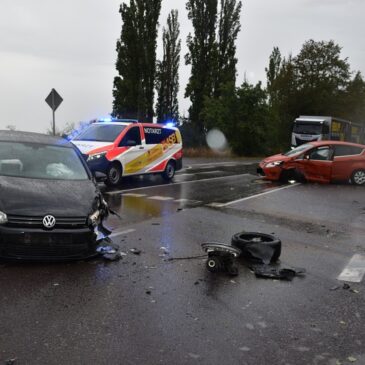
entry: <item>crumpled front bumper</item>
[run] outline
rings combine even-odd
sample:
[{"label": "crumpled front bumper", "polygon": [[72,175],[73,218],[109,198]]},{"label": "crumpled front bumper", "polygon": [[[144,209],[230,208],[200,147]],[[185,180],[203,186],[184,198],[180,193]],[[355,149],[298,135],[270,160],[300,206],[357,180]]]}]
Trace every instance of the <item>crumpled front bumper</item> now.
[{"label": "crumpled front bumper", "polygon": [[95,255],[97,243],[94,231],[87,227],[78,229],[56,229],[51,231],[47,231],[42,229],[31,229],[13,228],[4,226],[0,226],[0,257],[5,259],[40,261],[56,261],[84,259]]}]

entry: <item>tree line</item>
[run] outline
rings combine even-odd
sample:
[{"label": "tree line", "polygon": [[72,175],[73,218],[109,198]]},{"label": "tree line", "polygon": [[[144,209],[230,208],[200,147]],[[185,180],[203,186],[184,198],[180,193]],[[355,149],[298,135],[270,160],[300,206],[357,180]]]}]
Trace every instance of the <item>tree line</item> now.
[{"label": "tree line", "polygon": [[[129,4],[121,3],[120,10],[122,22],[121,36],[117,42],[117,55],[116,68],[119,75],[114,79],[113,98],[113,115],[125,118],[134,118],[146,122],[152,122],[155,115],[158,122],[164,123],[173,121],[180,126],[186,146],[204,146],[207,131],[216,127],[225,134],[234,153],[241,155],[251,155],[264,154],[287,148],[290,141],[291,126],[294,119],[300,115],[329,115],[365,123],[365,82],[360,72],[351,71],[348,59],[341,56],[341,47],[333,41],[306,41],[297,55],[283,56],[279,48],[275,47],[270,55],[266,69],[266,83],[251,84],[247,79],[240,86],[236,85],[237,68],[236,47],[237,37],[241,29],[240,18],[243,3],[236,0],[187,0],[186,7],[188,18],[192,23],[193,31],[187,38],[188,52],[185,56],[185,63],[190,66],[191,73],[184,95],[191,101],[188,117],[180,117],[178,103],[180,54],[181,50],[180,27],[177,10],[172,10],[162,31],[163,57],[157,61],[156,53],[161,0],[130,0]],[[157,95],[155,104],[155,90]]]}]

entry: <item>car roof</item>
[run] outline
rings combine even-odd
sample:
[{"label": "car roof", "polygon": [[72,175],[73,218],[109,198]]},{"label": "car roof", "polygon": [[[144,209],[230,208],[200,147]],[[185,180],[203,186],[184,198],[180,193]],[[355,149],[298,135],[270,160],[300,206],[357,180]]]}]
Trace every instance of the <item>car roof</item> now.
[{"label": "car roof", "polygon": [[126,126],[133,125],[137,125],[135,126],[141,125],[144,127],[154,127],[177,130],[177,127],[171,126],[167,126],[163,124],[155,123],[135,122],[109,121],[100,121],[89,124],[91,125],[122,125]]},{"label": "car roof", "polygon": [[95,125],[122,125],[127,126],[131,124],[138,124],[136,123],[124,122],[112,121],[108,122],[102,121],[98,121],[100,122],[91,123],[90,126]]},{"label": "car roof", "polygon": [[331,145],[341,145],[352,146],[356,147],[365,148],[365,145],[361,144],[354,143],[350,142],[338,141],[329,140],[325,141],[311,141],[307,143],[310,144],[314,146]]},{"label": "car roof", "polygon": [[5,142],[19,142],[23,143],[23,142],[43,144],[52,145],[61,145],[65,147],[73,148],[73,146],[70,142],[63,138],[59,137],[42,134],[38,133],[18,131],[14,131],[0,130],[0,141]]}]

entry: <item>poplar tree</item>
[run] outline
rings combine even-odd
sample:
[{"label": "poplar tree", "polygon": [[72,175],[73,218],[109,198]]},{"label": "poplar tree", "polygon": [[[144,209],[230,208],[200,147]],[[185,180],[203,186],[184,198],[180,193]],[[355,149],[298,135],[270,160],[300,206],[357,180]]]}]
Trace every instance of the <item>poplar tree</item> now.
[{"label": "poplar tree", "polygon": [[145,121],[152,122],[154,113],[153,107],[154,99],[154,91],[156,71],[156,51],[157,43],[158,23],[161,7],[161,0],[130,0],[129,5],[122,3],[119,12],[120,12],[123,24],[120,38],[117,42],[116,50],[117,54],[116,68],[119,74],[114,80],[114,85],[113,94],[114,98],[113,105],[113,115],[130,118],[137,118],[141,121]]},{"label": "poplar tree", "polygon": [[157,118],[158,122],[165,122],[169,120],[177,122],[179,118],[179,106],[178,102],[179,80],[179,67],[180,63],[181,41],[179,38],[180,32],[180,26],[178,20],[178,10],[172,10],[167,19],[167,28],[163,27],[163,59],[157,65],[157,82],[158,100],[156,110]]},{"label": "poplar tree", "polygon": [[236,42],[238,34],[241,28],[240,20],[240,16],[242,5],[241,1],[233,0],[220,0],[220,9],[218,35],[218,63],[216,91],[216,95],[220,93],[220,88],[225,84],[229,83],[234,86],[236,81],[236,67],[237,63],[236,52]]},{"label": "poplar tree", "polygon": [[194,34],[189,34],[187,40],[187,44],[189,51],[185,58],[186,64],[191,66],[191,75],[185,91],[185,97],[189,97],[191,101],[191,106],[189,110],[190,120],[194,127],[196,127],[198,133],[203,135],[205,131],[205,125],[202,114],[205,98],[213,96],[214,88],[216,79],[217,63],[218,63],[217,56],[218,52],[216,39],[217,21],[217,0],[188,0],[186,7],[188,13],[188,17],[192,22],[194,30]]}]

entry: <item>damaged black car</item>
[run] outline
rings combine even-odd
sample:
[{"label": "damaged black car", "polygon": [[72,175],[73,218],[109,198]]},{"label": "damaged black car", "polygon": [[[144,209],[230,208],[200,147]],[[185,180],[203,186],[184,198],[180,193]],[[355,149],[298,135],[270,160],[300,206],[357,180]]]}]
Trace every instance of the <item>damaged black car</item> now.
[{"label": "damaged black car", "polygon": [[61,138],[34,133],[6,131],[0,131],[0,257],[10,259],[43,260],[62,260],[86,258],[95,255],[97,243],[97,236],[103,220],[108,214],[108,208],[98,188],[95,180],[80,153],[71,143]]}]

